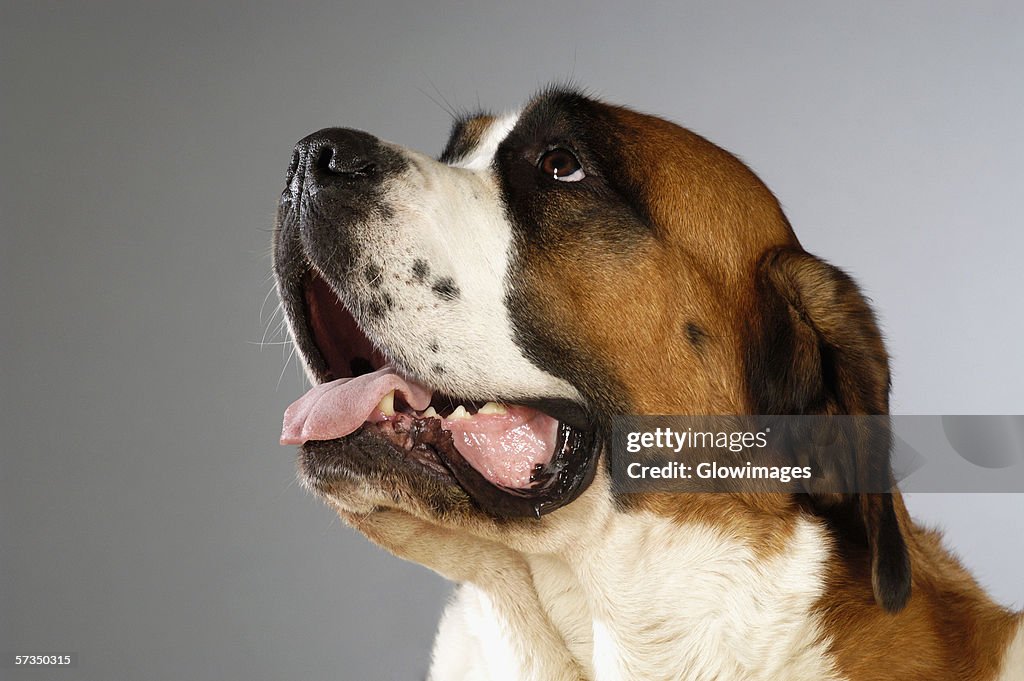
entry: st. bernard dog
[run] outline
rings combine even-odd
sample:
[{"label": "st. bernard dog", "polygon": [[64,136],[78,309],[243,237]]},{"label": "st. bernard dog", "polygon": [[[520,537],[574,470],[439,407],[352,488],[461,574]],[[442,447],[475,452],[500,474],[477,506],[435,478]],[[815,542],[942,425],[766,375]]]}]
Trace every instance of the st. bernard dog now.
[{"label": "st. bernard dog", "polygon": [[428,567],[460,585],[440,624],[429,678],[435,681],[481,679],[540,680],[1003,680],[1024,678],[1023,617],[996,605],[929,531],[913,523],[899,494],[616,494],[606,462],[610,420],[617,414],[888,414],[889,363],[873,313],[848,275],[803,250],[773,194],[741,161],[698,135],[663,119],[604,103],[565,88],[551,88],[511,115],[475,114],[457,120],[443,153],[436,159],[356,130],[329,127],[299,141],[289,166],[275,233],[274,268],[291,333],[315,387],[287,409],[281,442],[299,445],[300,477],[352,526],[394,554]]}]

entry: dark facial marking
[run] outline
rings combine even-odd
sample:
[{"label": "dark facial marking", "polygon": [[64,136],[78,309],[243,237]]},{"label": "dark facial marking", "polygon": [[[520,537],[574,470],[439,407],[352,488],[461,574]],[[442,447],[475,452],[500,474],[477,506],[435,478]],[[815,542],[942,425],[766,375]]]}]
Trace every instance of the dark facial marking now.
[{"label": "dark facial marking", "polygon": [[[543,246],[549,244],[556,246],[581,236],[603,241],[606,247],[618,251],[629,248],[653,231],[643,187],[620,169],[629,165],[628,154],[631,133],[622,129],[620,122],[609,108],[572,90],[553,88],[543,92],[526,107],[509,135],[499,145],[494,159],[505,200],[514,222],[525,237]],[[538,169],[538,160],[553,148],[566,148],[577,158],[587,173],[581,182],[561,182]]]},{"label": "dark facial marking", "polygon": [[422,259],[416,259],[413,264],[412,271],[415,280],[420,283],[424,282],[429,275],[430,271],[429,263]]},{"label": "dark facial marking", "polygon": [[445,370],[443,366],[439,364],[436,364],[432,365],[431,370],[436,374],[443,374]]},{"label": "dark facial marking", "polygon": [[702,328],[695,323],[691,321],[687,323],[685,328],[687,337],[691,344],[698,348],[702,347],[707,337],[707,335]]},{"label": "dark facial marking", "polygon": [[[631,141],[607,107],[571,90],[554,88],[543,92],[526,107],[510,134],[499,144],[494,163],[516,244],[511,270],[529,273],[534,267],[529,263],[552,262],[576,252],[605,253],[623,257],[655,239],[641,187],[620,170],[628,164],[623,156]],[[559,334],[560,324],[544,318],[535,301],[542,292],[533,288],[536,284],[527,277],[509,291],[506,301],[517,344],[534,365],[574,385],[595,410],[610,413],[630,410],[622,401],[626,394],[597,354],[579,350],[571,335]],[[554,146],[573,150],[586,172],[586,178],[578,182],[561,182],[540,172],[536,162]]]},{"label": "dark facial marking", "polygon": [[382,318],[385,313],[385,307],[382,300],[375,298],[368,303],[366,307],[367,315],[371,318],[377,320]]},{"label": "dark facial marking", "polygon": [[441,299],[447,301],[455,300],[460,294],[459,288],[455,285],[454,280],[449,277],[445,277],[435,281],[432,287],[432,291]]}]

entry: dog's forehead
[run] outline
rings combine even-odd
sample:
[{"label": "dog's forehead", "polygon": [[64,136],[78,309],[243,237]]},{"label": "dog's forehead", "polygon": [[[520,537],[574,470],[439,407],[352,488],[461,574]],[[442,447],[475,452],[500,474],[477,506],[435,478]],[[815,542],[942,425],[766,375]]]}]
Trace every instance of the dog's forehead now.
[{"label": "dog's forehead", "polygon": [[461,116],[455,120],[448,140],[439,160],[450,165],[471,170],[483,170],[490,166],[500,145],[514,131],[522,131],[529,137],[535,137],[556,128],[562,127],[565,112],[575,104],[586,101],[589,108],[596,109],[607,107],[604,103],[586,98],[583,94],[570,89],[552,87],[533,96],[521,109],[497,115],[485,110]]},{"label": "dog's forehead", "polygon": [[685,245],[688,250],[718,254],[727,266],[745,271],[768,246],[797,243],[777,201],[760,179],[738,158],[694,132],[665,119],[605,102],[570,87],[553,86],[534,95],[519,111],[498,115],[483,111],[461,117],[455,123],[440,161],[455,167],[481,172],[495,167],[495,159],[505,148],[538,152],[553,144],[567,144],[582,154],[589,173],[597,176],[645,219],[665,241]]},{"label": "dog's forehead", "polygon": [[519,111],[498,115],[482,112],[465,116],[456,120],[445,148],[439,160],[452,166],[476,171],[483,170],[490,166],[498,147],[515,126],[520,116]]}]

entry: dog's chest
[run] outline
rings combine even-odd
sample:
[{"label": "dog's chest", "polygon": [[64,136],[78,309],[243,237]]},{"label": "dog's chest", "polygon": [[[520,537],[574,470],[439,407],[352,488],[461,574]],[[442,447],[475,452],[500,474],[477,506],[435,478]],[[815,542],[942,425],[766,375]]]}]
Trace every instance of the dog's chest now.
[{"label": "dog's chest", "polygon": [[797,529],[785,551],[766,560],[749,547],[708,526],[682,526],[663,519],[630,517],[608,533],[599,551],[602,560],[565,561],[548,557],[529,559],[538,597],[550,620],[590,678],[602,681],[617,679],[832,679],[837,677],[811,608],[820,594],[827,543],[820,529],[808,522]]}]

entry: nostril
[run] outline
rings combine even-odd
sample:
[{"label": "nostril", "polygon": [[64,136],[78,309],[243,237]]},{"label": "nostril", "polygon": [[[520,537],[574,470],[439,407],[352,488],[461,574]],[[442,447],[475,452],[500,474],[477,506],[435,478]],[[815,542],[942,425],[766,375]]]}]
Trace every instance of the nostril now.
[{"label": "nostril", "polygon": [[332,144],[326,144],[319,151],[314,161],[314,170],[322,175],[334,175],[350,179],[357,179],[372,176],[376,171],[376,165],[371,161],[357,155],[346,158],[341,155],[337,147]]},{"label": "nostril", "polygon": [[320,149],[314,162],[315,169],[324,173],[335,173],[339,172],[335,161],[336,150],[332,144],[326,144]]}]

